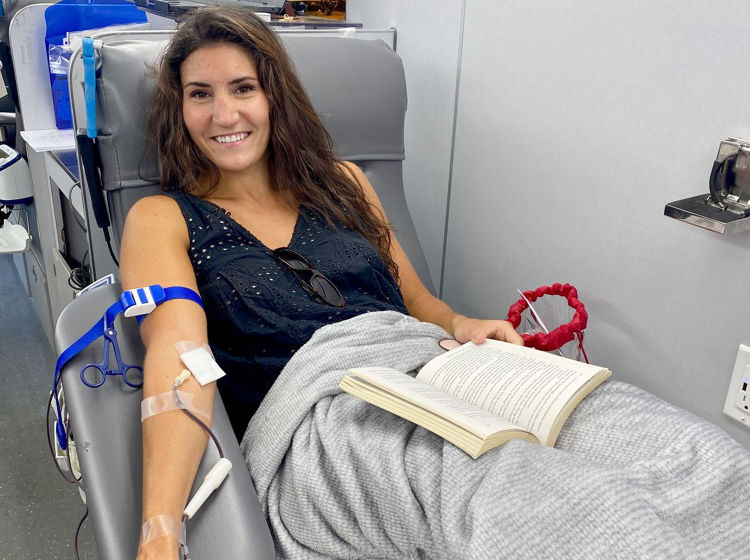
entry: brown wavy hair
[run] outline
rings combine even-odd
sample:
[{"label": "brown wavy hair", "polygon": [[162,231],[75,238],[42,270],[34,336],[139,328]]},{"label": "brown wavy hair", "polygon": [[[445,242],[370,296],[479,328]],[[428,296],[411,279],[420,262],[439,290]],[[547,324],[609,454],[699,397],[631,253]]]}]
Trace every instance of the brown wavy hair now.
[{"label": "brown wavy hair", "polygon": [[194,51],[205,46],[225,42],[240,46],[254,60],[260,84],[270,103],[271,132],[268,148],[268,157],[272,187],[282,194],[291,194],[301,206],[319,214],[333,227],[343,226],[361,233],[375,248],[394,277],[398,280],[398,268],[391,256],[390,226],[367,199],[360,184],[345,172],[342,162],[334,154],[334,144],[313,107],[276,33],[247,8],[224,6],[210,6],[191,11],[173,37],[156,69],[156,92],[149,108],[148,121],[149,131],[158,151],[162,189],[166,191],[180,190],[207,197],[218,187],[220,176],[219,170],[194,144],[184,123],[182,109],[181,63]]}]

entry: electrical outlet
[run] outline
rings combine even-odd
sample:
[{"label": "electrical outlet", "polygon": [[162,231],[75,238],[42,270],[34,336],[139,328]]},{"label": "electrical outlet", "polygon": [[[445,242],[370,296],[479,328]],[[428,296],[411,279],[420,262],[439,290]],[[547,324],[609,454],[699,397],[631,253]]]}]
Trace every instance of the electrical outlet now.
[{"label": "electrical outlet", "polygon": [[727,395],[723,412],[728,416],[736,420],[750,428],[750,347],[740,344]]}]

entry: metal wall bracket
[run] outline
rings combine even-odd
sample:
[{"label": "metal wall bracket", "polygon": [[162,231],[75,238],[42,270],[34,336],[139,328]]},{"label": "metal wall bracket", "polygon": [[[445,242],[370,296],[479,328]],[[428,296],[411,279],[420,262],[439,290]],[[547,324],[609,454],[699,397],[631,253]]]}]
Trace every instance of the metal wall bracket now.
[{"label": "metal wall bracket", "polygon": [[703,194],[665,204],[664,215],[702,228],[723,235],[732,234],[750,230],[750,218],[731,211],[720,209],[707,202],[708,194]]},{"label": "metal wall bracket", "polygon": [[665,215],[723,235],[750,230],[750,140],[730,137],[720,142],[718,153],[712,167],[709,179],[709,195],[699,195],[669,203],[665,207]]}]

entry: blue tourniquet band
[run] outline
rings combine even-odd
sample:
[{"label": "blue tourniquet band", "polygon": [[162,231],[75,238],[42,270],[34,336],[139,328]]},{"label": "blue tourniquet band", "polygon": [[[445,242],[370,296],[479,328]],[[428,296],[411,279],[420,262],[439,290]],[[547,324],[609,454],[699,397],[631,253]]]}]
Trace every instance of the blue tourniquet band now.
[{"label": "blue tourniquet band", "polygon": [[89,138],[97,138],[96,109],[96,78],[95,59],[94,40],[90,37],[84,37],[82,40],[82,54],[84,66],[84,96],[86,113],[87,129],[87,134]]},{"label": "blue tourniquet band", "polygon": [[[85,333],[59,355],[56,363],[53,384],[53,390],[58,416],[58,420],[56,428],[56,436],[61,449],[65,450],[67,446],[67,436],[63,427],[60,405],[57,392],[58,379],[65,364],[103,335],[106,329],[113,328],[113,324],[117,316],[123,312],[127,316],[135,316],[140,324],[147,314],[160,304],[173,299],[186,299],[194,302],[203,307],[200,295],[190,288],[178,286],[163,288],[159,285],[154,285],[147,287],[123,292],[117,301],[108,307],[102,318],[98,321]],[[138,314],[139,309],[147,310]]]}]

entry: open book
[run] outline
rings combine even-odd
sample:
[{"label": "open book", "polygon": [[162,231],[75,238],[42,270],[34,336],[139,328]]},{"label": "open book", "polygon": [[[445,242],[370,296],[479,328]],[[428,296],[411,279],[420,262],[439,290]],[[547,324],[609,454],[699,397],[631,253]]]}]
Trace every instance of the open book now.
[{"label": "open book", "polygon": [[516,438],[552,446],[570,413],[588,394],[611,374],[609,370],[533,349],[494,340],[488,340],[480,345],[468,343],[440,355],[427,363],[415,378],[392,369],[373,367],[351,369],[340,385],[343,390],[434,432],[475,458],[490,449]]}]

